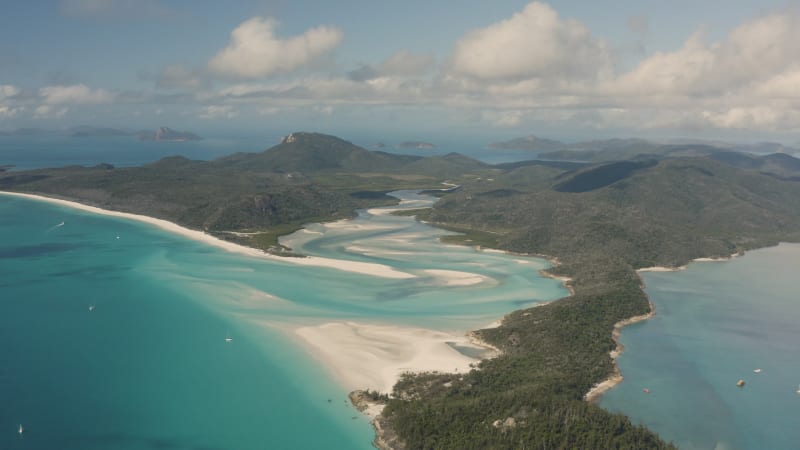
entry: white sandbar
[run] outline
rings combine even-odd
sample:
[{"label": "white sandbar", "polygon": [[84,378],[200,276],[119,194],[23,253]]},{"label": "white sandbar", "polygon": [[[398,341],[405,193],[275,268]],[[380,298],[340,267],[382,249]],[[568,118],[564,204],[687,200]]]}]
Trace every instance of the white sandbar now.
[{"label": "white sandbar", "polygon": [[466,336],[425,329],[385,325],[366,324],[351,322],[333,322],[315,326],[298,327],[295,332],[318,359],[333,372],[336,379],[348,390],[369,389],[389,393],[403,373],[432,371],[449,372],[469,372],[471,363],[478,363],[477,359],[467,357],[451,347],[448,343],[486,349]]}]

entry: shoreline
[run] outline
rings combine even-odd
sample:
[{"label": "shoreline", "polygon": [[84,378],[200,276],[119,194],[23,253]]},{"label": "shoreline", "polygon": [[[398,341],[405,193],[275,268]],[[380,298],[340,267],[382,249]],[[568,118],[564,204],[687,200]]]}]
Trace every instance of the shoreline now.
[{"label": "shoreline", "polygon": [[69,200],[35,194],[4,191],[0,191],[0,195],[4,195],[49,203],[67,207],[104,216],[122,218],[152,225],[162,230],[213,246],[233,253],[290,264],[328,268],[359,274],[391,279],[403,279],[416,278],[416,276],[381,264],[332,259],[312,256],[287,258],[271,254],[259,249],[238,244],[223,240],[198,230],[194,230],[163,219],[137,214],[105,209]]},{"label": "shoreline", "polygon": [[[584,396],[584,401],[595,403],[607,392],[622,382],[624,379],[616,359],[624,352],[624,346],[620,340],[622,329],[630,325],[651,319],[656,315],[656,309],[654,304],[648,296],[647,298],[651,312],[641,315],[632,317],[615,323],[612,332],[612,338],[617,346],[608,353],[613,362],[613,369],[612,373],[609,377],[594,385]],[[683,265],[675,267],[657,266],[636,269],[637,275],[641,272],[676,272],[688,269],[689,265],[694,262],[724,262],[740,256],[744,256],[744,251],[738,251],[726,257],[706,257],[696,258]],[[644,293],[644,282],[640,277],[641,288]]]},{"label": "shoreline", "polygon": [[584,396],[584,400],[591,403],[597,402],[603,394],[615,387],[624,380],[624,379],[616,359],[624,352],[624,346],[620,340],[621,332],[623,328],[630,325],[648,320],[656,315],[656,311],[655,306],[648,297],[648,302],[651,310],[645,314],[628,318],[615,323],[612,332],[612,338],[616,345],[615,349],[612,350],[608,353],[612,360],[614,368],[611,375],[604,380],[594,385]]}]

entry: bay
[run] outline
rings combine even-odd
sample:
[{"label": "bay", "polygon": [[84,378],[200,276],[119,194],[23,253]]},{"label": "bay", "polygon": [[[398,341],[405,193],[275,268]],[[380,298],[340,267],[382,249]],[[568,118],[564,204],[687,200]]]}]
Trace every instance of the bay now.
[{"label": "bay", "polygon": [[[683,449],[794,449],[800,441],[800,429],[795,425],[800,413],[800,329],[800,280],[796,267],[800,259],[800,244],[782,244],[776,247],[749,252],[745,256],[722,262],[694,262],[681,272],[642,272],[647,293],[655,305],[657,313],[653,319],[624,328],[620,339],[626,350],[618,360],[625,381],[602,397],[601,406],[629,415],[635,421],[646,425]],[[739,378],[747,383],[741,388],[735,386]]]}]

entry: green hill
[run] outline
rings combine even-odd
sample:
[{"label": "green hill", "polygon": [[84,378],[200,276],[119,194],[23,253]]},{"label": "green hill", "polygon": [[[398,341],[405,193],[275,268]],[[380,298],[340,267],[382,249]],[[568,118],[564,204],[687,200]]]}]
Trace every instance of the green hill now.
[{"label": "green hill", "polygon": [[420,160],[422,157],[392,154],[384,152],[367,150],[334,136],[315,133],[296,132],[287,136],[277,145],[261,153],[242,153],[218,159],[213,164],[248,170],[259,170],[273,172],[308,172],[331,171],[366,172],[394,170],[398,167]]}]

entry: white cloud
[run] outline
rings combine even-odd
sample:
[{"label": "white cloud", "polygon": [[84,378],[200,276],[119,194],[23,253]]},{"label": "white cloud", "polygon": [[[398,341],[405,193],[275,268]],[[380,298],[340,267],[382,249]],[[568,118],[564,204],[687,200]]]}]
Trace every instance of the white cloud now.
[{"label": "white cloud", "polygon": [[43,102],[48,105],[65,104],[99,104],[112,102],[116,96],[112,93],[102,89],[92,89],[82,84],[77,85],[63,86],[47,86],[39,89],[39,94]]},{"label": "white cloud", "polygon": [[516,80],[532,78],[550,78],[591,79],[606,75],[612,69],[612,59],[605,43],[593,37],[587,28],[578,21],[561,19],[556,11],[546,4],[534,1],[511,18],[471,32],[457,42],[452,59],[452,69],[456,74],[486,80]]},{"label": "white cloud", "polygon": [[22,111],[25,108],[15,106],[15,101],[10,98],[20,94],[20,89],[12,85],[0,85],[0,119],[7,119],[15,117],[17,113]]},{"label": "white cloud", "polygon": [[800,129],[800,112],[793,110],[784,110],[777,108],[762,106],[755,107],[738,107],[719,112],[704,112],[703,117],[711,123],[714,127],[725,129],[754,129],[770,131]]},{"label": "white cloud", "polygon": [[240,24],[232,33],[228,46],[219,52],[209,63],[209,68],[218,75],[239,78],[259,78],[281,72],[287,72],[306,66],[332,50],[342,41],[343,34],[338,28],[321,26],[310,29],[298,36],[282,39],[275,35],[277,22],[269,18],[254,17]]},{"label": "white cloud", "polygon": [[231,119],[235,118],[239,116],[239,112],[230,105],[210,105],[202,108],[197,116],[202,119]]},{"label": "white cloud", "polygon": [[19,88],[12,85],[0,85],[0,100],[4,100],[4,99],[18,95],[20,92]]},{"label": "white cloud", "polygon": [[66,115],[69,110],[70,109],[66,107],[58,108],[51,105],[41,105],[35,108],[33,118],[36,119],[58,119],[62,118]]},{"label": "white cloud", "polygon": [[7,105],[0,104],[0,119],[7,119],[15,117],[18,111],[18,109]]},{"label": "white cloud", "polygon": [[658,93],[708,96],[738,93],[771,78],[778,80],[785,70],[797,70],[797,62],[800,55],[800,22],[797,17],[787,13],[774,13],[743,24],[732,31],[727,38],[719,42],[708,44],[702,31],[693,34],[679,50],[671,52],[659,52],[643,61],[632,71],[622,76],[617,82],[619,93]]}]

